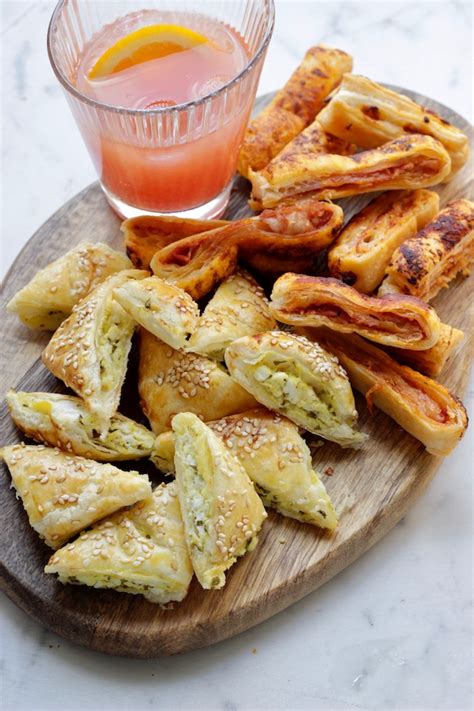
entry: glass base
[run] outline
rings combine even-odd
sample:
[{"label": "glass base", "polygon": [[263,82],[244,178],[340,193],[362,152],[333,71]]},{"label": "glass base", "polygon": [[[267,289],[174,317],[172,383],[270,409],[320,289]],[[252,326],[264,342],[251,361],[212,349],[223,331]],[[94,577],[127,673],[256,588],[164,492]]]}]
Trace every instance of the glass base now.
[{"label": "glass base", "polygon": [[140,216],[149,215],[156,216],[171,215],[184,218],[201,219],[211,219],[220,217],[224,212],[229,201],[232,185],[232,180],[221,193],[210,201],[191,209],[180,211],[161,212],[138,208],[125,202],[112,193],[101,183],[102,189],[111,207],[121,218],[126,219]]}]

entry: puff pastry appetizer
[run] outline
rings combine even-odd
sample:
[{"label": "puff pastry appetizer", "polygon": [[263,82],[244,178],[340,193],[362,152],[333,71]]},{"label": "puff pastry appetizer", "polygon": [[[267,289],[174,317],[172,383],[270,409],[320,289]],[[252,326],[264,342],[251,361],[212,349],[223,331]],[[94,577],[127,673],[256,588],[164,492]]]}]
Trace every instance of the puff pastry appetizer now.
[{"label": "puff pastry appetizer", "polygon": [[469,153],[469,139],[461,130],[450,124],[432,111],[419,105],[408,97],[395,92],[362,76],[346,74],[343,78],[339,88],[329,103],[317,117],[324,129],[363,148],[375,148],[387,142],[406,134],[423,134],[432,136],[443,144],[450,156],[452,165],[452,173],[458,171],[467,160]]},{"label": "puff pastry appetizer", "polygon": [[127,282],[113,290],[113,295],[119,303],[133,319],[151,333],[175,349],[184,348],[190,336],[196,328],[199,317],[199,310],[195,301],[184,291],[175,285],[167,283],[157,277],[153,276],[139,281],[135,280]]},{"label": "puff pastry appetizer", "polygon": [[429,453],[440,456],[445,456],[453,450],[465,432],[467,425],[467,416],[463,404],[446,387],[406,366],[399,364],[386,353],[353,334],[349,336],[333,332],[322,332],[319,328],[314,334],[314,338],[327,349],[334,353],[347,371],[352,385],[365,396],[369,406],[374,404],[393,419],[410,434],[423,443]]},{"label": "puff pastry appetizer", "polygon": [[268,301],[262,289],[249,273],[239,271],[226,279],[218,288],[215,294],[207,305],[187,345],[188,350],[215,360],[223,360],[226,347],[233,341],[244,335],[250,335],[275,328],[277,323],[270,312]]},{"label": "puff pastry appetizer", "polygon": [[435,345],[428,349],[423,351],[418,351],[398,348],[389,349],[389,351],[397,361],[400,361],[429,376],[434,378],[440,375],[444,368],[447,361],[456,350],[464,337],[464,333],[458,329],[443,323],[440,323],[440,335]]},{"label": "puff pastry appetizer", "polygon": [[16,392],[10,389],[6,399],[11,416],[16,425],[29,437],[53,447],[57,447],[69,453],[101,461],[120,461],[137,459],[149,456],[153,448],[154,436],[147,428],[118,413],[113,414],[107,429],[100,435],[96,419],[90,412],[80,398],[61,394],[45,392]]},{"label": "puff pastry appetizer", "polygon": [[28,284],[15,294],[6,307],[9,311],[17,314],[24,324],[34,329],[55,330],[71,312],[74,306],[94,288],[112,274],[131,267],[131,263],[127,257],[102,243],[82,243],[38,272]]},{"label": "puff pastry appetizer", "polygon": [[410,296],[394,295],[383,298],[374,297],[359,293],[356,289],[333,278],[315,277],[289,273],[282,276],[275,282],[271,296],[271,310],[277,320],[291,325],[314,327],[326,326],[331,329],[345,333],[357,333],[371,340],[385,345],[416,350],[426,350],[436,343],[440,334],[440,320],[435,311],[421,300]]},{"label": "puff pastry appetizer", "polygon": [[142,328],[140,334],[139,387],[140,403],[154,433],[158,434],[170,428],[172,417],[179,412],[188,411],[199,415],[204,421],[211,420],[246,410],[255,405],[255,400],[233,380],[220,364],[193,353],[185,353],[174,350]]},{"label": "puff pastry appetizer", "polygon": [[465,199],[459,199],[448,204],[433,221],[414,237],[403,243],[394,253],[386,270],[387,277],[379,289],[379,295],[399,292],[414,295],[426,301],[433,299],[440,290],[448,285],[459,272],[466,277],[470,272],[474,263],[474,203]]},{"label": "puff pastry appetizer", "polygon": [[[276,509],[282,515],[326,529],[333,530],[337,527],[338,519],[330,498],[317,472],[313,469],[310,451],[295,425],[288,420],[261,407],[246,412],[207,423],[208,427],[217,434],[232,454],[237,458],[252,481],[265,506]],[[170,474],[175,474],[174,459],[175,448],[173,432],[167,432],[157,436],[152,460],[159,470]]]},{"label": "puff pastry appetizer", "polygon": [[142,595],[152,603],[165,604],[171,601],[180,601],[186,596],[193,574],[191,563],[185,543],[183,523],[176,491],[176,483],[158,486],[147,499],[124,511],[119,512],[84,533],[75,541],[56,552],[51,558],[45,568],[46,573],[58,575],[60,582],[86,585],[96,588],[110,588],[123,592]]},{"label": "puff pastry appetizer", "polygon": [[322,107],[326,98],[340,82],[344,73],[352,70],[352,58],[344,52],[320,45],[310,48],[306,53],[302,63],[295,71],[285,85],[275,96],[269,105],[252,121],[247,129],[239,155],[238,170],[243,176],[248,177],[249,169],[259,170],[268,164],[270,160],[306,126],[311,123]]},{"label": "puff pastry appetizer", "polygon": [[130,505],[151,495],[151,487],[147,476],[134,471],[125,472],[109,464],[100,464],[91,460],[66,454],[57,449],[47,448],[41,445],[20,445],[2,447],[0,455],[9,467],[12,478],[12,483],[21,499],[31,525],[49,547],[57,549],[77,533],[93,523],[125,506]]},{"label": "puff pastry appetizer", "polygon": [[175,462],[177,489],[183,518],[187,545],[197,579],[204,589],[222,588],[225,583],[225,571],[235,563],[238,557],[255,548],[259,531],[267,515],[262,503],[242,465],[226,448],[222,442],[196,415],[187,412],[176,415],[172,422],[175,439]]},{"label": "puff pastry appetizer", "polygon": [[96,288],[74,308],[72,314],[65,320],[54,334],[43,352],[42,359],[45,366],[83,399],[89,410],[96,416],[100,431],[105,431],[112,416],[116,411],[126,370],[128,355],[135,326],[135,322],[113,297],[114,289],[130,280],[145,278],[148,272],[135,270],[126,270],[110,277]]},{"label": "puff pastry appetizer", "polygon": [[346,374],[335,358],[318,345],[303,337],[284,332],[274,331],[239,339],[228,347],[225,354],[225,361],[233,379],[254,396],[256,400],[270,409],[278,412],[306,430],[343,446],[355,447],[365,441],[365,436],[355,430],[357,415],[352,391]]},{"label": "puff pastry appetizer", "polygon": [[439,197],[436,192],[425,190],[391,191],[384,193],[374,200],[350,220],[331,246],[328,255],[328,264],[331,275],[352,286],[362,293],[372,293],[383,280],[386,268],[394,251],[407,239],[411,238],[429,222],[439,211]]}]

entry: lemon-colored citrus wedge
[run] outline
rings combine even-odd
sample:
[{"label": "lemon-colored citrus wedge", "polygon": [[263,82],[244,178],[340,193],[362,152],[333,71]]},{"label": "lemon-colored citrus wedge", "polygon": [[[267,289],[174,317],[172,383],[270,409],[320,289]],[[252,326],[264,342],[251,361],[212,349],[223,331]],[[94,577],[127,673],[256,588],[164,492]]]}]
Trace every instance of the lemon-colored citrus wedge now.
[{"label": "lemon-colored citrus wedge", "polygon": [[145,26],[122,38],[102,54],[88,74],[89,79],[99,79],[116,73],[133,66],[174,53],[183,51],[204,43],[208,42],[208,38],[188,28],[177,25],[167,24]]}]

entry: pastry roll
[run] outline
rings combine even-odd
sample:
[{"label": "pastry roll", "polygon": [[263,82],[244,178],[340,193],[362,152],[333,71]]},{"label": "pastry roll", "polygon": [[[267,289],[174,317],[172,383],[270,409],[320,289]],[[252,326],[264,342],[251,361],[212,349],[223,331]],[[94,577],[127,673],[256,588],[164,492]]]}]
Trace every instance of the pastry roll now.
[{"label": "pastry roll", "polygon": [[151,495],[151,487],[147,476],[134,471],[125,472],[109,464],[102,464],[80,457],[74,457],[59,450],[37,445],[28,446],[21,444],[1,448],[0,453],[10,470],[13,485],[21,499],[31,525],[49,547],[57,549],[69,539],[88,526],[123,507],[128,506]]},{"label": "pastry roll", "polygon": [[317,117],[324,129],[363,148],[375,148],[398,137],[408,134],[423,134],[431,136],[441,142],[450,155],[453,173],[460,169],[467,159],[469,152],[469,138],[460,130],[430,110],[419,105],[409,98],[380,85],[362,76],[346,74],[343,78],[339,88],[328,104]]},{"label": "pastry roll", "polygon": [[149,456],[153,448],[154,436],[148,429],[119,413],[115,413],[111,418],[108,428],[100,435],[97,421],[80,398],[67,395],[45,392],[16,392],[11,389],[7,395],[7,402],[11,416],[17,427],[30,437],[49,446],[56,447],[69,453],[101,461],[118,461],[138,459]]},{"label": "pastry roll", "polygon": [[24,324],[34,329],[55,330],[71,312],[74,306],[94,288],[112,274],[131,267],[130,259],[103,243],[82,243],[38,272],[29,283],[16,293],[7,306],[9,311],[17,314]]},{"label": "pastry roll", "polygon": [[364,151],[353,156],[321,155],[313,157],[304,154],[290,164],[281,167],[277,173],[274,169],[271,174],[265,169],[257,173],[251,172],[249,177],[252,183],[252,207],[272,207],[285,198],[298,194],[311,192],[313,196],[319,199],[327,198],[338,199],[343,197],[382,190],[394,190],[410,188],[421,188],[437,184],[449,174],[451,164],[450,157],[440,142],[428,136],[413,135],[394,140],[376,149]]},{"label": "pastry roll", "polygon": [[154,276],[145,279],[129,281],[114,290],[113,295],[118,302],[133,319],[151,333],[172,347],[178,349],[184,348],[190,336],[194,331],[197,325],[199,317],[199,310],[196,303],[189,294],[173,284],[169,284]]},{"label": "pastry roll", "polygon": [[259,170],[267,165],[272,158],[306,126],[311,123],[323,106],[326,98],[340,82],[344,73],[352,70],[352,58],[344,52],[324,46],[316,46],[308,49],[302,62],[282,89],[278,91],[269,105],[252,121],[247,129],[239,155],[238,170],[244,177],[248,177],[249,169]]},{"label": "pastry roll", "polygon": [[187,345],[188,350],[215,360],[223,361],[225,348],[233,341],[244,335],[250,335],[272,329],[276,327],[276,323],[270,312],[268,301],[263,291],[250,274],[242,271],[238,271],[226,279],[218,288],[215,294],[207,305]]},{"label": "pastry roll", "polygon": [[440,334],[440,320],[435,311],[421,300],[410,296],[394,295],[383,298],[374,297],[359,293],[356,289],[332,278],[316,277],[288,273],[279,278],[274,285],[271,297],[271,308],[275,318],[281,322],[296,326],[318,327],[325,326],[331,329],[345,333],[356,333],[368,339],[385,345],[416,350],[426,350],[436,343]]},{"label": "pastry roll", "polygon": [[198,581],[204,589],[221,588],[225,585],[225,571],[235,563],[237,558],[254,549],[257,543],[257,535],[267,515],[262,503],[242,465],[228,450],[217,436],[194,414],[188,412],[175,415],[172,424],[175,440],[175,463],[177,488],[184,524],[187,546]]},{"label": "pastry roll", "polygon": [[369,407],[374,404],[391,417],[404,429],[415,438],[422,442],[430,454],[445,456],[453,450],[465,432],[467,425],[467,416],[463,404],[446,387],[406,366],[399,364],[385,352],[355,335],[349,336],[333,332],[321,333],[318,329],[314,335],[318,343],[334,353],[347,371],[352,385],[365,396]]},{"label": "pastry roll", "polygon": [[81,535],[78,539],[56,552],[45,567],[45,573],[57,574],[62,583],[80,584],[98,588],[110,588],[123,592],[142,595],[152,603],[165,604],[171,601],[180,601],[186,596],[193,574],[191,563],[185,543],[183,523],[176,491],[176,484],[173,482],[156,488],[150,496],[133,507],[115,514]]},{"label": "pastry roll", "polygon": [[[232,454],[237,458],[252,481],[265,506],[276,509],[282,515],[326,529],[333,530],[337,527],[338,519],[330,498],[317,472],[313,469],[310,451],[295,425],[288,420],[260,406],[250,411],[207,423],[208,427],[217,434]],[[166,432],[157,437],[152,459],[158,469],[166,473],[174,474],[174,436],[172,432]]]},{"label": "pastry roll", "polygon": [[99,430],[104,432],[112,416],[116,411],[126,370],[128,355],[135,326],[135,322],[113,297],[114,289],[130,280],[146,278],[147,272],[135,270],[126,270],[110,277],[91,292],[88,296],[75,306],[71,315],[65,320],[54,334],[42,355],[44,365],[57,377],[81,397],[92,414],[97,418]]},{"label": "pastry roll", "polygon": [[426,301],[433,299],[440,290],[448,285],[451,280],[459,273],[468,276],[474,263],[474,203],[463,198],[450,203],[422,230],[414,237],[404,242],[394,253],[386,270],[387,277],[379,289],[379,295],[396,292],[410,294]]},{"label": "pastry roll", "polygon": [[255,405],[255,399],[236,383],[221,365],[196,354],[177,352],[145,330],[140,330],[140,353],[138,386],[141,406],[150,423],[153,433],[158,434],[170,428],[172,416],[180,412],[186,411],[195,413],[205,421],[215,419],[249,409]]},{"label": "pastry roll", "polygon": [[367,438],[355,430],[357,415],[352,391],[346,374],[335,358],[318,345],[303,337],[284,332],[274,331],[239,339],[228,347],[225,354],[225,361],[233,379],[254,396],[257,401],[270,409],[278,412],[306,430],[343,446],[357,447]]},{"label": "pastry roll", "polygon": [[350,220],[331,246],[328,255],[328,264],[331,275],[352,286],[362,293],[372,293],[383,280],[386,268],[394,251],[407,239],[411,238],[431,220],[439,210],[439,197],[436,192],[425,190],[391,191],[384,193],[374,200]]},{"label": "pastry roll", "polygon": [[443,323],[440,324],[440,335],[435,345],[428,349],[423,351],[418,351],[398,348],[388,349],[395,360],[400,361],[431,377],[438,377],[443,370],[447,361],[456,350],[464,337],[464,333],[458,329]]}]

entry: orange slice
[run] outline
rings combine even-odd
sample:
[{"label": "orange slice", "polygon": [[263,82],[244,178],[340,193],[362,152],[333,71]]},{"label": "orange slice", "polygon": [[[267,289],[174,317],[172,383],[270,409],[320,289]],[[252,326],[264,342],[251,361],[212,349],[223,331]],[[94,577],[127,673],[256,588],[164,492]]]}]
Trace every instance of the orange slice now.
[{"label": "orange slice", "polygon": [[189,49],[209,41],[206,37],[188,28],[177,25],[167,24],[145,26],[122,38],[102,54],[88,74],[89,79],[99,79],[114,74],[131,67],[145,62]]}]

